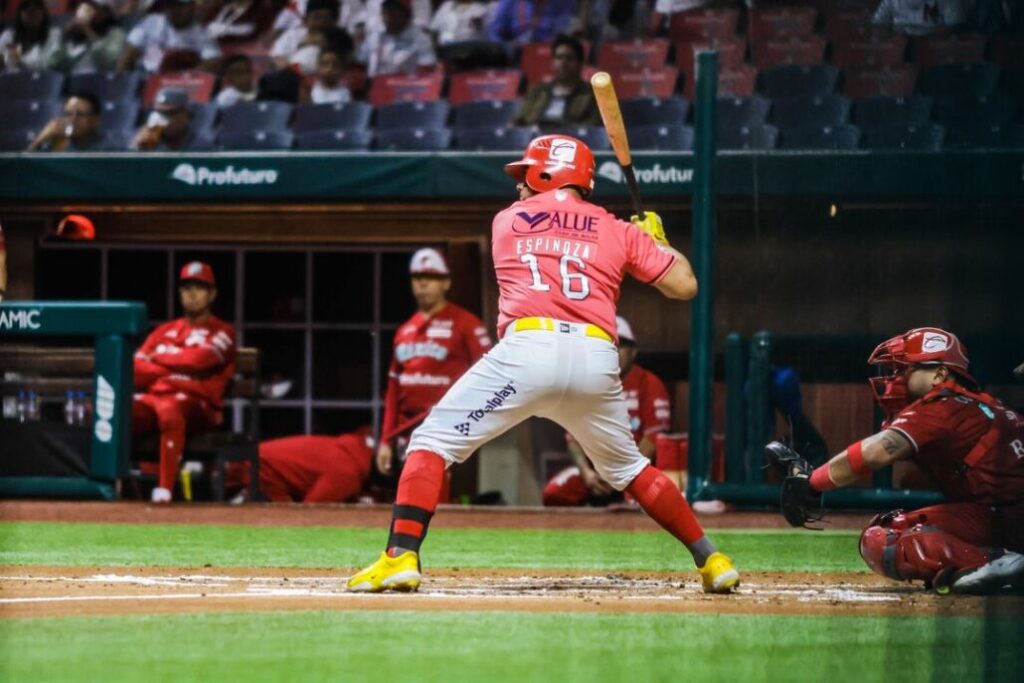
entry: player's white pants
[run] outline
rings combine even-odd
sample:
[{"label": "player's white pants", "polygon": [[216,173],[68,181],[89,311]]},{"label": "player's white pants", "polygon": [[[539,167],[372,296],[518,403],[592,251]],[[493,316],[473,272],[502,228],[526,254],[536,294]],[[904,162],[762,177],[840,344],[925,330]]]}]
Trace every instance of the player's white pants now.
[{"label": "player's white pants", "polygon": [[603,479],[617,490],[623,490],[650,462],[639,451],[629,430],[628,414],[620,380],[617,348],[607,340],[584,336],[584,325],[572,323],[568,332],[540,330],[509,332],[495,347],[468,370],[448,391],[412,435],[408,451],[427,450],[440,455],[449,465],[465,461],[479,447],[531,416],[549,418],[564,427],[581,446]]}]

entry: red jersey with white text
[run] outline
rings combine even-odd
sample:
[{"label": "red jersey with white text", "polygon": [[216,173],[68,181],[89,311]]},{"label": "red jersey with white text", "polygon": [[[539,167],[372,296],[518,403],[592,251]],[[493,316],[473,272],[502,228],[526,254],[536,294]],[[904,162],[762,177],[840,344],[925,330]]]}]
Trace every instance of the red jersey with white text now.
[{"label": "red jersey with white text", "polygon": [[193,325],[183,318],[160,325],[147,338],[135,355],[135,385],[138,390],[156,394],[185,393],[204,399],[217,409],[221,409],[226,386],[235,373],[236,344],[234,327],[211,315],[205,321]]},{"label": "red jersey with white text", "polygon": [[395,335],[381,434],[381,442],[386,442],[416,426],[443,396],[454,382],[491,348],[491,340],[481,320],[468,311],[449,302],[431,317],[418,311],[405,323],[399,327]]},{"label": "red jersey with white text", "polygon": [[899,413],[888,426],[908,438],[916,451],[915,460],[935,480],[943,494],[952,502],[972,502],[990,504],[1007,503],[1024,500],[1024,418],[990,395],[970,392],[953,382],[938,387]]},{"label": "red jersey with white text", "polygon": [[655,284],[665,277],[675,262],[674,256],[660,248],[651,237],[633,224],[618,219],[601,207],[588,202],[565,190],[553,190],[516,202],[496,215],[492,225],[493,257],[500,292],[498,328],[502,333],[510,322],[521,318],[538,316],[597,325],[614,337],[616,329],[616,306],[622,281],[627,274],[646,284]]},{"label": "red jersey with white text", "polygon": [[[637,445],[645,438],[653,439],[655,434],[669,431],[671,416],[669,394],[663,382],[653,373],[635,364],[622,380],[623,392],[627,407],[630,430]],[[573,442],[572,434],[567,434],[567,441]]]}]

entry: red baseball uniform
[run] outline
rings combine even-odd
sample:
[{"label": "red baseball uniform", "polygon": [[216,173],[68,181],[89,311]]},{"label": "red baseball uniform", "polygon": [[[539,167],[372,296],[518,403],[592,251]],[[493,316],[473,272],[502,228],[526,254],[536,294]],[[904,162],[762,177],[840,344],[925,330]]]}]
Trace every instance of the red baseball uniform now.
[{"label": "red baseball uniform", "polygon": [[276,502],[302,502],[311,503],[344,502],[357,496],[370,473],[372,452],[365,436],[357,434],[344,434],[338,437],[318,436],[297,436],[265,441],[260,444],[260,483],[263,494],[270,500]]},{"label": "red baseball uniform", "polygon": [[412,431],[462,374],[491,348],[491,340],[481,320],[468,311],[449,302],[432,317],[418,311],[398,329],[395,335],[380,440],[386,443],[401,435]]},{"label": "red baseball uniform", "polygon": [[[622,382],[629,418],[630,429],[637,446],[645,438],[653,439],[656,434],[669,431],[671,416],[669,394],[663,382],[654,374],[635,363]],[[545,506],[579,506],[588,502],[591,494],[584,483],[578,467],[572,466],[560,471],[548,482],[543,491],[543,501]],[[567,434],[567,440],[572,440],[571,434]]]},{"label": "red baseball uniform", "polygon": [[158,430],[160,434],[160,464],[159,487],[173,489],[184,446],[186,432],[213,427],[222,421],[222,404],[224,391],[235,371],[235,333],[233,327],[211,315],[204,321],[194,325],[184,318],[163,324],[153,331],[135,355],[135,385],[138,392],[133,403],[133,432],[137,434]]}]

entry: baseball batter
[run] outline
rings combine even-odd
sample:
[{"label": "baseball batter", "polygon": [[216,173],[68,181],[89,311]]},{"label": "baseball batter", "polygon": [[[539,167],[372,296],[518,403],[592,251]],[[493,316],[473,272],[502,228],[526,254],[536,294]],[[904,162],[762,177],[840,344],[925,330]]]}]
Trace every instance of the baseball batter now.
[{"label": "baseball batter", "polygon": [[915,328],[882,343],[868,359],[890,373],[871,380],[876,397],[888,416],[882,431],[853,444],[825,464],[813,470],[803,458],[779,442],[768,444],[768,455],[785,474],[782,497],[783,513],[795,527],[817,517],[813,511],[821,507],[821,493],[854,483],[874,471],[901,460],[913,460],[930,476],[949,502],[909,512],[898,510],[875,516],[860,538],[860,552],[865,561],[875,572],[897,580],[921,580],[939,592],[990,593],[1009,587],[1024,588],[1024,418],[983,391],[968,371],[969,362],[964,347],[954,334],[938,328]]},{"label": "baseball batter", "polygon": [[395,335],[385,399],[380,441],[376,460],[379,471],[386,474],[391,471],[396,454],[401,458],[410,434],[424,419],[430,410],[462,375],[490,349],[492,342],[481,320],[466,310],[446,300],[451,284],[449,267],[440,252],[431,248],[422,248],[415,253],[410,262],[411,287],[418,309],[411,318],[399,327]]},{"label": "baseball batter", "polygon": [[[628,414],[631,434],[641,454],[653,462],[656,450],[655,439],[657,434],[669,431],[671,417],[669,395],[664,383],[653,373],[636,364],[637,350],[635,335],[626,318],[617,316],[617,329],[620,376]],[[622,497],[597,472],[575,439],[567,435],[568,447],[576,464],[560,471],[545,485],[543,492],[544,506],[606,505]]]},{"label": "baseball batter", "polygon": [[697,284],[688,260],[666,243],[660,219],[651,213],[628,224],[586,200],[593,188],[595,164],[592,152],[582,141],[561,134],[534,138],[521,160],[508,164],[505,171],[517,181],[520,200],[496,215],[492,227],[492,252],[499,288],[499,343],[455,383],[412,436],[405,467],[400,478],[387,547],[376,562],[348,580],[350,591],[417,590],[421,581],[419,550],[437,505],[446,466],[465,461],[477,448],[533,415],[552,419],[570,432],[593,461],[599,475],[615,489],[628,491],[646,512],[688,548],[699,570],[705,592],[728,592],[740,582],[737,570],[706,536],[677,487],[640,453],[630,432],[615,343],[615,309],[621,283],[626,274],[655,287],[668,298],[686,300],[696,296]]},{"label": "baseball batter", "polygon": [[233,326],[219,319],[210,312],[217,293],[213,270],[208,264],[196,261],[186,264],[181,270],[179,291],[184,317],[161,325],[154,330],[135,354],[134,367],[136,392],[133,403],[133,431],[136,435],[153,431],[159,431],[159,480],[151,495],[154,503],[170,502],[185,444],[186,432],[212,428],[222,423],[223,393],[235,370],[235,332]]}]

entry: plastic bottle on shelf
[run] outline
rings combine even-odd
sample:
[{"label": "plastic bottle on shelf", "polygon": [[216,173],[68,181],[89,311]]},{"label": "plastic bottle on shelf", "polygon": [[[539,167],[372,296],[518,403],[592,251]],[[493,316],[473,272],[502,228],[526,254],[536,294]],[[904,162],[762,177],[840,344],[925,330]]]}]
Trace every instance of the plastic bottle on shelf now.
[{"label": "plastic bottle on shelf", "polygon": [[17,420],[20,424],[26,422],[28,418],[27,414],[28,410],[28,398],[25,390],[19,390],[17,398],[16,412],[17,416]]},{"label": "plastic bottle on shelf", "polygon": [[66,401],[64,405],[64,421],[66,425],[73,426],[77,424],[77,408],[74,391],[68,390],[66,393]]},{"label": "plastic bottle on shelf", "polygon": [[26,413],[27,421],[39,421],[41,418],[41,403],[39,395],[34,390],[30,390],[28,396],[28,403]]},{"label": "plastic bottle on shelf", "polygon": [[76,425],[81,426],[88,426],[91,415],[91,404],[84,391],[79,390],[76,395]]}]

